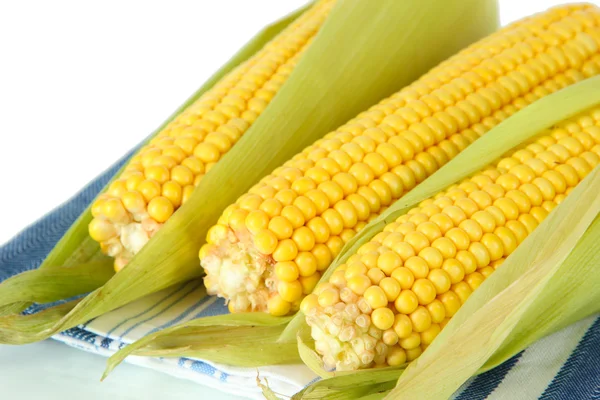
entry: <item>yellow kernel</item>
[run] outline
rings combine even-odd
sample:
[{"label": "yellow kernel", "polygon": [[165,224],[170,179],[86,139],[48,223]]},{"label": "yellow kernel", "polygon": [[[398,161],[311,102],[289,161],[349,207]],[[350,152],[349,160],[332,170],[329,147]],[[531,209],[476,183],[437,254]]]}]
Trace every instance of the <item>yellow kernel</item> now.
[{"label": "yellow kernel", "polygon": [[194,152],[194,156],[201,160],[202,162],[207,163],[213,163],[219,160],[221,154],[218,147],[211,143],[205,142],[201,142],[195,147]]},{"label": "yellow kernel", "polygon": [[132,191],[136,190],[138,186],[145,178],[143,173],[139,172],[135,172],[135,173],[127,177],[126,181],[125,186],[127,190]]},{"label": "yellow kernel", "polygon": [[[530,211],[531,216],[539,223],[541,223],[547,216],[549,212],[544,208],[542,207],[533,207]],[[552,208],[554,207],[553,205]]]},{"label": "yellow kernel", "polygon": [[330,233],[329,228],[326,222],[320,217],[315,217],[307,222],[307,226],[313,234],[316,243],[325,243],[329,238]]},{"label": "yellow kernel", "polygon": [[456,283],[462,281],[464,277],[465,271],[463,265],[457,259],[451,258],[453,259],[448,259],[444,261],[442,268],[448,275],[450,279],[451,283]]},{"label": "yellow kernel", "polygon": [[[274,233],[266,229],[264,229],[257,232],[253,239],[253,242],[258,251],[263,254],[268,255],[273,253],[278,246],[278,242],[277,238]],[[281,260],[284,261],[291,261],[289,260]]]},{"label": "yellow kernel", "polygon": [[404,266],[410,270],[414,277],[418,279],[427,277],[429,273],[429,267],[426,261],[420,257],[416,256],[415,257],[411,257],[405,261]]},{"label": "yellow kernel", "polygon": [[[441,255],[443,259],[439,267],[435,267],[437,268],[441,267],[441,265],[445,259],[451,258],[455,257],[457,251],[456,247],[453,242],[449,239],[445,237],[442,237],[437,239],[433,242],[431,246],[438,251]],[[421,254],[420,252],[420,256],[423,257]],[[431,266],[431,264],[427,263]]]},{"label": "yellow kernel", "polygon": [[392,251],[388,251],[378,257],[377,262],[377,267],[383,271],[386,275],[390,276],[394,270],[402,265],[402,260],[399,255]]},{"label": "yellow kernel", "polygon": [[397,298],[394,304],[397,311],[404,314],[409,314],[413,312],[417,308],[419,304],[419,300],[414,292],[410,290],[403,290]]},{"label": "yellow kernel", "polygon": [[[469,194],[469,199],[473,201],[477,205],[478,209],[475,213],[476,213],[480,210],[492,205],[493,199],[490,194],[485,191],[481,190],[475,190]],[[472,217],[473,213],[471,216]]]},{"label": "yellow kernel", "polygon": [[476,290],[481,284],[485,279],[485,277],[479,272],[473,272],[465,277],[465,281],[469,286],[472,290]]},{"label": "yellow kernel", "polygon": [[401,257],[401,258],[405,263],[407,259],[408,259],[416,255],[415,251],[411,245],[403,241],[393,246],[392,250]]},{"label": "yellow kernel", "polygon": [[397,281],[400,285],[401,289],[410,289],[414,282],[415,278],[411,270],[405,267],[399,267],[392,272],[391,277]]},{"label": "yellow kernel", "polygon": [[372,268],[367,271],[367,275],[371,281],[373,285],[379,284],[386,276],[384,272],[381,269],[377,268]]},{"label": "yellow kernel", "polygon": [[[364,292],[363,296],[372,308],[375,309],[387,306],[388,302],[386,294],[381,287],[375,285],[370,287]],[[386,327],[382,329],[387,329]]]},{"label": "yellow kernel", "polygon": [[304,277],[313,275],[317,270],[317,260],[315,256],[311,252],[303,251],[304,252],[299,252],[295,259],[295,262],[299,271],[299,274]]},{"label": "yellow kernel", "polygon": [[[411,209],[408,213],[408,217],[409,215],[408,221],[414,223],[415,227],[419,226],[419,225],[428,221],[428,216],[425,214],[421,212],[420,208],[413,208],[415,209]],[[419,229],[415,228],[415,231]],[[420,229],[419,231],[423,233]]]},{"label": "yellow kernel", "polygon": [[427,279],[417,279],[413,285],[412,290],[417,297],[420,304],[425,305],[429,304],[435,299],[436,295],[436,289],[432,282]]},{"label": "yellow kernel", "polygon": [[272,198],[268,198],[262,202],[259,207],[259,209],[263,211],[271,218],[278,216],[281,214],[283,208],[281,204],[278,200]]},{"label": "yellow kernel", "polygon": [[158,222],[162,223],[167,221],[173,213],[174,209],[173,205],[166,197],[158,196],[149,201],[148,206],[148,212],[149,216]]},{"label": "yellow kernel", "polygon": [[412,332],[407,338],[404,338],[399,341],[400,346],[405,350],[409,350],[419,348],[420,344],[420,334],[416,332]]},{"label": "yellow kernel", "polygon": [[269,221],[268,225],[268,229],[275,234],[278,240],[290,238],[294,232],[292,224],[285,218],[281,216],[275,216]]},{"label": "yellow kernel", "polygon": [[482,231],[486,233],[493,232],[496,226],[496,220],[490,212],[486,211],[478,211],[472,215],[471,219],[478,224]]},{"label": "yellow kernel", "polygon": [[418,224],[416,230],[426,236],[430,243],[442,236],[441,231],[438,226],[434,223],[430,221],[426,221]]},{"label": "yellow kernel", "polygon": [[411,334],[413,329],[412,327],[412,323],[408,315],[402,314],[396,314],[394,323],[393,328],[395,332],[400,339],[408,338]]},{"label": "yellow kernel", "polygon": [[[444,258],[441,252],[437,249],[433,247],[426,247],[418,253],[419,257],[423,259],[428,265],[429,269],[433,269],[440,268],[442,265]],[[441,239],[443,238],[438,238]]]},{"label": "yellow kernel", "polygon": [[145,175],[146,179],[153,180],[161,184],[167,182],[170,178],[170,174],[169,170],[165,166],[159,165],[155,165],[148,167],[145,171]]},{"label": "yellow kernel", "polygon": [[255,194],[247,194],[237,200],[237,205],[238,203],[239,207],[248,211],[258,210],[260,205],[262,204],[263,200],[261,197]]},{"label": "yellow kernel", "polygon": [[464,304],[472,293],[472,289],[471,288],[467,283],[463,281],[456,284],[452,286],[452,292],[456,293],[456,294],[459,298],[462,304]]},{"label": "yellow kernel", "polygon": [[398,366],[402,365],[406,363],[407,359],[406,351],[402,348],[395,346],[389,350],[386,359],[386,363],[390,366]]},{"label": "yellow kernel", "polygon": [[388,329],[392,327],[394,323],[394,315],[393,311],[386,307],[381,307],[383,308],[378,308],[373,311],[371,315],[371,319],[374,326],[379,329],[384,330]]},{"label": "yellow kernel", "polygon": [[475,257],[477,268],[481,268],[487,266],[491,261],[490,257],[490,253],[484,244],[480,242],[475,242],[470,245],[469,249],[469,253],[470,253]]},{"label": "yellow kernel", "polygon": [[297,229],[293,231],[292,238],[300,251],[308,251],[312,250],[315,244],[315,237],[312,231],[307,227],[302,226]]},{"label": "yellow kernel", "polygon": [[482,236],[481,243],[485,246],[488,251],[490,260],[494,261],[502,258],[504,252],[504,248],[502,240],[496,235],[492,233],[487,233]]},{"label": "yellow kernel", "polygon": [[352,291],[358,295],[362,295],[371,285],[370,279],[365,275],[356,275],[348,279],[347,285]]},{"label": "yellow kernel", "polygon": [[449,274],[445,270],[441,269],[437,269],[430,271],[428,279],[433,285],[438,295],[447,292],[450,288],[452,283]]},{"label": "yellow kernel", "polygon": [[446,317],[450,318],[458,311],[462,304],[461,299],[454,291],[449,291],[437,297],[444,306],[445,310]]},{"label": "yellow kernel", "polygon": [[171,179],[176,182],[183,186],[187,185],[191,185],[194,181],[194,175],[192,171],[187,167],[183,165],[176,165],[171,171]]},{"label": "yellow kernel", "polygon": [[342,270],[336,270],[329,278],[329,283],[330,283],[339,288],[342,288],[346,286],[346,279],[344,275],[344,271]]},{"label": "yellow kernel", "polygon": [[483,187],[482,190],[489,194],[491,198],[495,200],[505,195],[505,190],[501,185],[497,184],[488,184]]},{"label": "yellow kernel", "polygon": [[140,192],[146,201],[147,202],[151,201],[154,198],[160,195],[162,191],[161,185],[157,181],[151,180],[143,180],[137,187],[137,191]]},{"label": "yellow kernel", "polygon": [[227,235],[228,230],[227,227],[219,224],[217,224],[210,228],[208,232],[207,233],[207,242],[213,244],[215,244],[224,239]]},{"label": "yellow kernel", "polygon": [[279,241],[275,249],[272,253],[273,259],[276,261],[291,261],[296,257],[298,253],[298,249],[294,241],[290,239],[286,239]]},{"label": "yellow kernel", "polygon": [[431,319],[433,323],[440,323],[444,320],[446,316],[446,312],[445,308],[443,304],[440,300],[436,299],[431,303],[426,306],[426,307],[429,312],[431,316]]},{"label": "yellow kernel", "polygon": [[522,183],[516,176],[509,173],[507,173],[502,175],[497,179],[495,183],[501,186],[505,191],[517,189],[520,185]]},{"label": "yellow kernel", "polygon": [[133,191],[128,192],[124,193],[121,199],[125,209],[131,213],[140,213],[144,211],[146,207],[146,203],[144,198],[139,192]]},{"label": "yellow kernel", "polygon": [[[383,332],[382,339],[383,343],[388,346],[393,346],[398,343],[399,338],[398,337],[398,336],[393,329],[389,328]],[[388,349],[388,353],[389,355],[389,351]]]},{"label": "yellow kernel", "polygon": [[468,219],[459,224],[459,228],[463,230],[467,235],[472,243],[481,240],[482,234],[483,236],[483,231],[480,225],[476,221]]},{"label": "yellow kernel", "polygon": [[416,310],[409,315],[409,317],[411,320],[414,332],[422,332],[426,330],[430,327],[432,322],[430,313],[425,307],[419,306]]},{"label": "yellow kernel", "polygon": [[292,303],[301,299],[302,295],[302,285],[297,280],[289,282],[285,281],[280,281],[278,284],[278,292],[282,299],[288,302]]},{"label": "yellow kernel", "polygon": [[[464,269],[465,274],[469,274],[477,269],[477,260],[474,254],[469,251],[464,251],[462,250],[457,253],[456,259],[460,262]],[[479,246],[474,247],[475,251],[481,250]]]},{"label": "yellow kernel", "polygon": [[275,266],[275,273],[278,279],[283,281],[290,282],[297,280],[299,275],[298,268],[295,262],[288,261],[278,262]]},{"label": "yellow kernel", "polygon": [[173,204],[174,208],[178,208],[182,203],[182,188],[180,184],[174,181],[167,181],[162,186],[162,196],[166,198]]},{"label": "yellow kernel", "polygon": [[417,254],[426,247],[430,245],[428,238],[424,234],[420,232],[415,231],[413,232],[408,232],[405,236],[404,241],[411,245]]},{"label": "yellow kernel", "polygon": [[305,222],[305,217],[301,210],[297,206],[289,205],[284,207],[281,211],[281,216],[285,218],[292,224],[293,228],[299,228],[303,226]]},{"label": "yellow kernel", "polygon": [[440,325],[436,323],[432,323],[429,328],[421,333],[421,344],[424,345],[428,345],[432,343],[433,341],[441,331]]},{"label": "yellow kernel", "polygon": [[269,223],[269,217],[264,211],[260,210],[256,210],[249,212],[245,219],[245,224],[247,228],[252,234],[256,234],[260,231],[267,228]]},{"label": "yellow kernel", "polygon": [[[524,215],[520,215],[518,221],[522,223],[526,228],[529,234],[530,233],[531,234],[539,224],[538,220],[531,214],[522,214]],[[543,208],[539,207],[539,208],[543,210]],[[538,207],[534,207],[534,208],[538,208]]]},{"label": "yellow kernel", "polygon": [[237,209],[232,211],[228,218],[228,225],[234,230],[238,231],[242,231],[246,228],[245,224],[245,220],[248,214],[248,211],[241,209]]},{"label": "yellow kernel", "polygon": [[278,316],[282,316],[286,315],[290,312],[291,308],[290,302],[285,301],[281,296],[275,295],[268,300],[267,305],[268,310],[271,315]]},{"label": "yellow kernel", "polygon": [[442,235],[446,235],[447,231],[454,227],[454,223],[451,218],[447,215],[442,213],[440,213],[432,216],[431,216],[429,220],[433,223],[437,225]]},{"label": "yellow kernel", "polygon": [[110,222],[99,218],[93,218],[89,225],[88,230],[90,235],[95,241],[100,242],[106,241],[116,236],[117,232],[114,225]]},{"label": "yellow kernel", "polygon": [[317,261],[317,271],[321,271],[327,268],[330,264],[333,259],[332,252],[328,246],[323,244],[316,244],[311,251],[315,257]]},{"label": "yellow kernel", "polygon": [[367,266],[365,265],[360,261],[356,261],[352,262],[348,262],[347,266],[345,270],[345,275],[346,279],[350,279],[354,276],[361,275],[363,275],[367,273]]},{"label": "yellow kernel", "polygon": [[396,300],[402,289],[400,284],[395,278],[391,277],[382,278],[378,284],[385,294],[386,298],[388,302],[392,302]]},{"label": "yellow kernel", "polygon": [[[298,196],[293,190],[289,189],[280,189],[276,187],[275,188],[279,191],[275,194],[274,198],[280,202],[284,207],[293,204],[293,202]],[[283,180],[287,183],[288,182],[284,178],[280,178]]]},{"label": "yellow kernel", "polygon": [[315,308],[318,307],[318,296],[314,294],[308,294],[302,301],[300,307],[300,311],[307,315]]},{"label": "yellow kernel", "polygon": [[455,246],[459,250],[463,250],[467,249],[470,243],[470,239],[466,232],[459,228],[452,228],[446,233],[445,237],[451,240]]},{"label": "yellow kernel", "polygon": [[311,294],[314,289],[319,281],[321,277],[321,273],[317,272],[316,273],[310,276],[304,277],[300,277],[299,280],[303,288],[303,294]]}]

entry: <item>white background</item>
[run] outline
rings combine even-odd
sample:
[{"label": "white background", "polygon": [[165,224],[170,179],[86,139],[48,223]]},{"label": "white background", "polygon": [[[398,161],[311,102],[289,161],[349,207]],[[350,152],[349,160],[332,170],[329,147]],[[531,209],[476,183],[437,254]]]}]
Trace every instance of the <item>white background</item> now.
[{"label": "white background", "polygon": [[[116,1],[38,0],[34,1],[0,0],[0,244],[72,195],[153,130],[221,65],[255,33],[266,24],[304,4],[304,0],[226,0]],[[78,371],[62,374],[52,369],[53,360],[60,352],[54,343],[14,349],[0,348],[0,388],[15,383],[39,369],[40,373],[50,374],[48,382],[60,384]],[[566,1],[546,0],[499,0],[503,24]],[[178,398],[175,380],[154,374],[147,379],[158,379],[164,389],[161,399]],[[100,397],[122,398],[104,386],[98,386],[90,374],[81,374],[82,382],[92,382]],[[93,356],[66,349],[72,362],[103,364]],[[40,363],[13,369],[15,357],[32,358],[41,353]],[[20,384],[23,398],[31,398],[37,393]],[[127,382],[115,380],[115,384],[126,390]],[[213,391],[205,397],[215,399]],[[600,0],[591,1],[600,5]]]},{"label": "white background", "polygon": [[[100,2],[73,0],[34,1],[0,0],[0,244],[68,198],[151,132],[257,31],[270,22],[304,4],[305,0],[173,0],[169,1],[111,0]],[[561,3],[557,0],[499,0],[503,24]]]}]

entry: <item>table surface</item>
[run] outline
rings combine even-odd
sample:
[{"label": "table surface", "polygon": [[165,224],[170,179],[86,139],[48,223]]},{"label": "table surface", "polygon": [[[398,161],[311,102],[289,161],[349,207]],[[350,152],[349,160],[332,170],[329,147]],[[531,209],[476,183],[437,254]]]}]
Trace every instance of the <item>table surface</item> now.
[{"label": "table surface", "polygon": [[141,367],[125,364],[118,367],[103,383],[99,381],[105,366],[106,358],[79,350],[52,340],[22,346],[0,345],[0,387],[2,391],[2,398],[11,399],[23,399],[68,400],[80,399],[93,400],[97,399],[126,400],[132,399],[157,400],[186,399],[238,400],[243,398],[220,392],[216,390]]}]

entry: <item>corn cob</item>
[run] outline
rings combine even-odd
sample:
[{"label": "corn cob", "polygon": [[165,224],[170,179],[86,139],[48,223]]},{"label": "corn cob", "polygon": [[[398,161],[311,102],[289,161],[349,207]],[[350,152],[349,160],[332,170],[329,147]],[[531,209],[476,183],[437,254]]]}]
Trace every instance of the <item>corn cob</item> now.
[{"label": "corn cob", "polygon": [[100,243],[103,251],[114,258],[115,270],[120,270],[147,243],[150,238],[190,196],[202,178],[211,168],[239,139],[268,105],[290,74],[324,21],[333,5],[333,0],[321,0],[254,56],[231,72],[179,115],[133,157],[123,172],[95,202],[92,208],[93,219],[89,226],[90,236]]},{"label": "corn cob", "polygon": [[503,262],[520,244],[600,161],[600,107],[578,117],[560,124],[531,143],[525,144],[486,169],[423,202],[387,226],[336,269],[329,279],[303,300],[301,307],[310,326],[316,349],[322,355],[325,366],[339,370],[351,370],[376,366],[396,366],[415,359],[430,344],[469,297]]},{"label": "corn cob", "polygon": [[464,50],[440,65],[406,88],[386,99],[313,144],[265,178],[225,210],[218,223],[208,233],[207,242],[200,251],[201,264],[206,271],[205,284],[209,293],[228,299],[230,312],[267,311],[274,315],[284,315],[297,310],[301,299],[312,291],[321,275],[345,243],[395,200],[414,187],[491,128],[520,109],[546,95],[600,72],[600,11],[592,6],[579,5],[556,8],[513,24]]}]

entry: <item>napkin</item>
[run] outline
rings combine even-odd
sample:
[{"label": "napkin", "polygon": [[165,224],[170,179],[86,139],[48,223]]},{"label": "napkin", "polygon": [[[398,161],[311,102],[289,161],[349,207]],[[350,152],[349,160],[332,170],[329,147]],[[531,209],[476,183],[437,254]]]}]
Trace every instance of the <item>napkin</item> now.
[{"label": "napkin", "polygon": [[[457,400],[502,399],[518,400],[543,399],[600,399],[600,318],[596,315],[583,320],[537,342],[501,365],[466,382],[452,397]],[[57,334],[53,338],[73,347],[107,357],[124,346],[150,333],[196,318],[227,313],[227,309],[221,299],[203,296],[201,279],[180,284],[145,297],[79,326]],[[257,399],[263,398],[256,379],[266,380],[273,391],[287,398],[319,378],[303,365],[272,366],[256,368],[240,368],[192,358],[153,358],[132,356],[125,360],[130,363],[153,369],[246,398]],[[78,193],[51,212],[21,232],[0,248],[0,281],[18,273],[38,267],[45,257],[69,227],[131,155],[132,151],[92,181]],[[24,312],[35,313],[48,305],[34,305]]]}]

